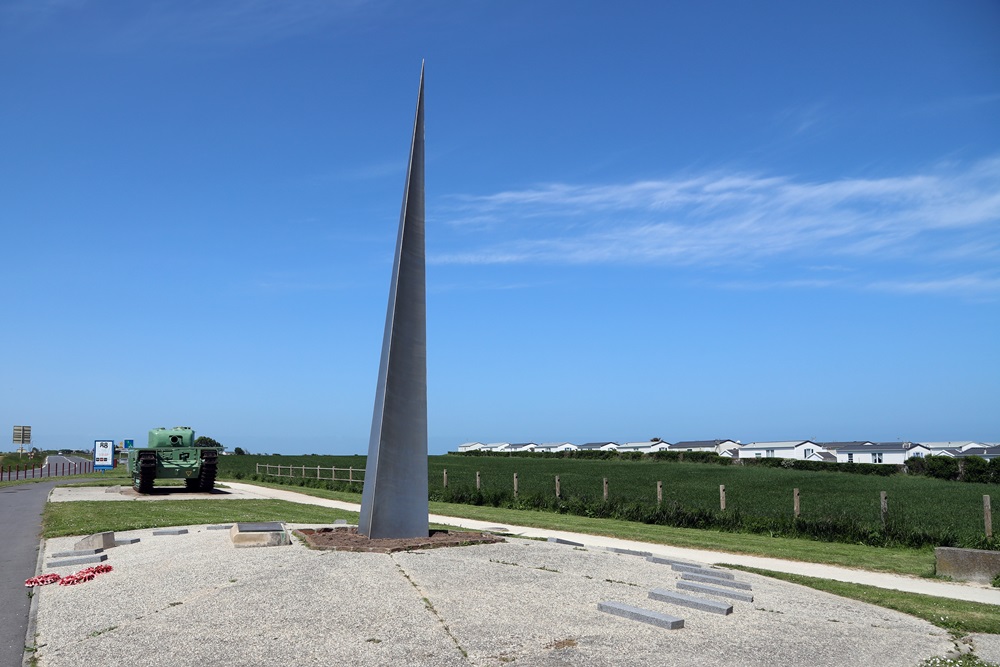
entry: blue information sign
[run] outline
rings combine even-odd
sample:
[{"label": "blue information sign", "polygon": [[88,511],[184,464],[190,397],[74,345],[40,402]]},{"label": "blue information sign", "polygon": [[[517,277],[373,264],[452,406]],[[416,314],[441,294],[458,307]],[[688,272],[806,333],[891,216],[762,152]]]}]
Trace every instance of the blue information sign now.
[{"label": "blue information sign", "polygon": [[114,440],[95,440],[94,453],[94,470],[112,470],[114,467]]}]

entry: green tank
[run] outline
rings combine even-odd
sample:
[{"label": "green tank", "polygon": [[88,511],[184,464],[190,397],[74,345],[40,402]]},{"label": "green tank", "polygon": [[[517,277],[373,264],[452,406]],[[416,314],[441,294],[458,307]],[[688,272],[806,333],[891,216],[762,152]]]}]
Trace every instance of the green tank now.
[{"label": "green tank", "polygon": [[194,446],[194,431],[188,427],[175,427],[170,429],[158,428],[150,430],[147,447],[131,448],[128,453],[128,464],[134,488],[140,493],[151,494],[155,479],[184,479],[188,491],[210,492],[214,488],[218,457],[223,447]]}]

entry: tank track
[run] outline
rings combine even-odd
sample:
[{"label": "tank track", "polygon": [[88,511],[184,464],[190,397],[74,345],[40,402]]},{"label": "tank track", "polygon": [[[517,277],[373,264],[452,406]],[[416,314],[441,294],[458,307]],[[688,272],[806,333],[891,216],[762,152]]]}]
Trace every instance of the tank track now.
[{"label": "tank track", "polygon": [[152,493],[156,472],[156,453],[153,451],[140,451],[137,456],[138,475],[133,476],[133,487],[140,493],[147,494]]},{"label": "tank track", "polygon": [[218,452],[212,448],[208,450],[202,450],[201,454],[202,462],[199,478],[199,487],[202,492],[211,492],[214,488],[217,471],[217,462]]}]

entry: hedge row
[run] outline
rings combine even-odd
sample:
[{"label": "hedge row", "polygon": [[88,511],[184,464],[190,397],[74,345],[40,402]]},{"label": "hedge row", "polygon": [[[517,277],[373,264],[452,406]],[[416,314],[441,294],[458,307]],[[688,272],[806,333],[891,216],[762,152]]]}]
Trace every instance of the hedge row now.
[{"label": "hedge row", "polygon": [[959,458],[937,455],[924,458],[910,458],[905,465],[858,463],[843,463],[777,458],[731,459],[712,452],[684,452],[664,451],[648,453],[636,452],[590,451],[571,450],[563,452],[498,452],[478,450],[460,453],[464,456],[584,459],[613,460],[643,460],[685,462],[721,465],[739,465],[881,476],[886,477],[898,474],[922,475],[945,480],[980,483],[1000,483],[1000,458],[989,460],[976,456]]}]

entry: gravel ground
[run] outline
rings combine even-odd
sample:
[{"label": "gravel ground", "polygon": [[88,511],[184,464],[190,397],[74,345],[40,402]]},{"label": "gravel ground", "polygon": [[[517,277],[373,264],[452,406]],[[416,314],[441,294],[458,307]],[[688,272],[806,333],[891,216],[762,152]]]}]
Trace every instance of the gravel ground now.
[{"label": "gravel ground", "polygon": [[[646,599],[652,587],[673,588],[680,574],[639,557],[523,539],[510,539],[507,543],[385,554],[313,551],[294,540],[292,546],[234,549],[227,532],[194,526],[187,535],[154,537],[151,530],[118,533],[117,537],[140,537],[141,542],[108,551],[114,571],[73,587],[48,586],[38,589],[37,635],[39,667],[90,665],[341,665],[576,665],[823,666],[870,664],[913,667],[923,659],[944,654],[953,647],[947,633],[917,618],[740,571],[736,579],[753,584],[754,603],[733,602],[734,614],[725,617]],[[685,628],[671,631],[598,612],[597,603],[611,599],[685,618]],[[78,537],[47,540],[46,553],[71,550]],[[84,566],[49,569],[65,576]]]}]

